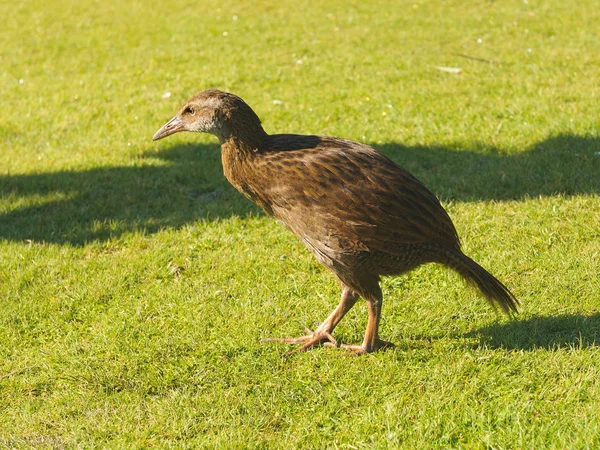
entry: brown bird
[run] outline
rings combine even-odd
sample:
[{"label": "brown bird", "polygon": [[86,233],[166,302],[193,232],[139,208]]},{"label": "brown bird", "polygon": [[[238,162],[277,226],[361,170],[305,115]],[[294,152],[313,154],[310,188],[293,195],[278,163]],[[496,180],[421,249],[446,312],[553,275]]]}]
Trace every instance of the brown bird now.
[{"label": "brown bird", "polygon": [[[360,355],[393,345],[378,338],[382,302],[382,294],[379,284],[381,276],[402,274],[426,263],[435,262],[450,267],[479,289],[486,299],[507,313],[516,312],[518,301],[506,286],[461,251],[458,234],[450,218],[435,196],[411,174],[371,147],[353,141],[328,137],[288,134],[270,135],[265,132],[258,117],[250,107],[238,96],[210,88],[188,99],[171,120],[155,133],[153,141],[181,131],[203,132],[215,135],[221,143],[222,161],[225,176],[233,186],[292,231],[308,248],[321,263],[335,274],[342,286],[341,302],[315,331],[298,338],[270,339],[291,344],[303,344],[296,350],[306,350],[323,343],[348,348]],[[339,345],[331,334],[344,315],[350,310],[360,296],[368,303],[368,322],[362,345]]]}]

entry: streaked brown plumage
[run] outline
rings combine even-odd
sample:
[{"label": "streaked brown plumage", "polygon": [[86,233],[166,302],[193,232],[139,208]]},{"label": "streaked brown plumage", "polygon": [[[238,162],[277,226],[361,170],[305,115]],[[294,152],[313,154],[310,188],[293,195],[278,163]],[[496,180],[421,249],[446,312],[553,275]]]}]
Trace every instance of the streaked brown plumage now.
[{"label": "streaked brown plumage", "polygon": [[478,288],[487,299],[507,313],[516,311],[517,299],[504,285],[461,251],[457,232],[450,218],[435,196],[411,174],[371,147],[348,140],[327,137],[294,135],[267,135],[258,117],[244,101],[235,95],[212,89],[201,92],[187,101],[173,118],[154,135],[153,141],[180,131],[195,131],[213,134],[220,139],[224,173],[231,184],[270,215],[280,220],[303,242],[321,263],[335,274],[341,283],[343,291],[339,305],[315,331],[299,338],[273,339],[288,343],[302,344],[299,349],[305,350],[322,343],[338,345],[331,335],[335,327],[361,295],[368,303],[368,324],[362,345],[343,345],[359,354],[373,351],[390,344],[378,338],[378,326],[381,313],[382,295],[379,285],[380,276],[401,274],[429,262],[441,263],[453,269]]}]

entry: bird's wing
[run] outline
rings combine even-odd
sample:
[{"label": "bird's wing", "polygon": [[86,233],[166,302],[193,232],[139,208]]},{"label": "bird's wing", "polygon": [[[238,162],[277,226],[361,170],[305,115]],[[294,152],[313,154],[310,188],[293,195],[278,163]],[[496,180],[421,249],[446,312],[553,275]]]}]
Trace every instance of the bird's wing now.
[{"label": "bird's wing", "polygon": [[350,250],[361,249],[391,253],[401,252],[406,244],[443,243],[458,244],[457,233],[449,217],[435,196],[412,175],[372,148],[350,141],[321,137],[319,143],[310,148],[281,152],[265,159],[265,172],[269,174],[269,182],[265,188],[274,214],[302,239],[307,238],[339,240],[339,245]]}]

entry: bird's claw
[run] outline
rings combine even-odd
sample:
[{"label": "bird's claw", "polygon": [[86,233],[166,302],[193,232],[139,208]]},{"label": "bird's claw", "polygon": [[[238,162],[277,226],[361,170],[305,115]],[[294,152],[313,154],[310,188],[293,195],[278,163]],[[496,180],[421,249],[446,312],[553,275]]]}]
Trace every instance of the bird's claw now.
[{"label": "bird's claw", "polygon": [[322,344],[328,346],[340,347],[340,345],[334,337],[326,330],[318,330],[313,331],[308,328],[305,328],[306,335],[294,338],[265,338],[261,339],[261,343],[270,342],[277,342],[294,345],[302,344],[299,347],[285,354],[284,356],[288,356],[294,353],[305,351]]},{"label": "bird's claw", "polygon": [[396,346],[391,342],[380,340],[378,338],[375,344],[372,348],[366,347],[364,344],[362,345],[342,344],[337,347],[353,351],[355,355],[359,356],[374,352],[374,351],[390,349]]}]

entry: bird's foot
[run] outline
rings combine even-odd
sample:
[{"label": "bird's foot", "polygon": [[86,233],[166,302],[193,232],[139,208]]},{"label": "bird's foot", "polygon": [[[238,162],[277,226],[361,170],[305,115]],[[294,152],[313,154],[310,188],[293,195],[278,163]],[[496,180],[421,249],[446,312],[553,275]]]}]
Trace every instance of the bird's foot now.
[{"label": "bird's foot", "polygon": [[285,358],[295,353],[309,350],[319,345],[323,345],[329,347],[334,347],[346,349],[352,351],[356,355],[362,355],[376,351],[389,349],[395,346],[393,343],[378,339],[373,346],[364,345],[340,344],[328,331],[318,329],[313,332],[309,328],[304,328],[307,334],[303,336],[294,338],[265,338],[261,340],[262,343],[267,342],[279,342],[294,345],[301,345],[297,348],[284,354]]},{"label": "bird's foot", "polygon": [[342,344],[337,346],[341,348],[353,351],[355,355],[359,356],[374,352],[380,350],[384,350],[389,349],[395,347],[394,343],[377,339],[374,346],[360,345]]},{"label": "bird's foot", "polygon": [[313,331],[307,328],[305,328],[306,335],[294,338],[267,338],[261,339],[261,343],[268,342],[279,342],[287,344],[296,345],[301,344],[299,347],[285,354],[284,356],[288,356],[294,353],[309,350],[319,345],[326,344],[324,345],[339,347],[340,345],[332,335],[327,330],[319,329]]}]

